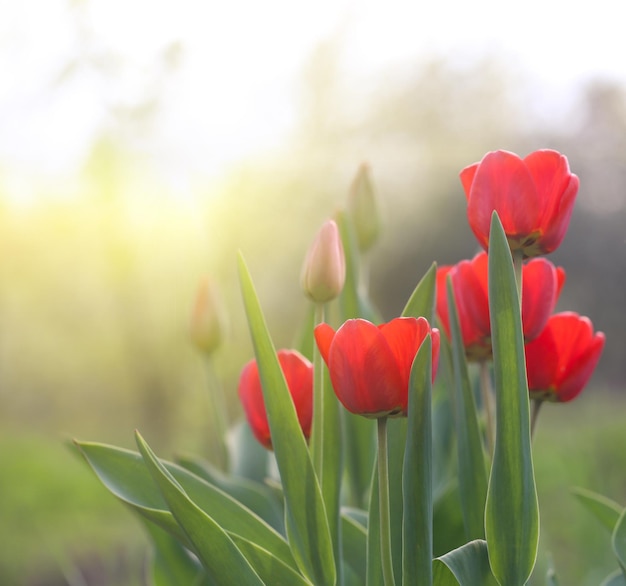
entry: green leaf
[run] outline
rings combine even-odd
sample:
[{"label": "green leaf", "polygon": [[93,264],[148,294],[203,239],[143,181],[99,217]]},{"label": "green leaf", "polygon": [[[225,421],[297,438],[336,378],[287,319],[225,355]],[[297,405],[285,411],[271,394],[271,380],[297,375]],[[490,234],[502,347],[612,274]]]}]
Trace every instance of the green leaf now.
[{"label": "green leaf", "polygon": [[529,402],[519,300],[510,250],[500,221],[494,211],[491,224],[489,254],[489,292],[496,395],[496,438],[486,505],[486,535],[492,571],[502,586],[523,586],[529,578],[536,561],[539,530],[539,514],[531,448]]},{"label": "green leaf", "polygon": [[621,514],[625,510],[619,504],[605,496],[583,488],[575,487],[570,490],[576,498],[584,505],[587,510],[593,514],[596,518],[609,532],[613,532]]},{"label": "green leaf", "polygon": [[276,355],[249,272],[241,255],[239,261],[239,271],[242,293],[259,372],[275,455],[282,483],[288,515],[287,532],[294,557],[303,574],[313,583],[320,586],[332,585],[337,583],[332,541],[320,486],[314,471],[308,448],[300,427],[294,405]]},{"label": "green leaf", "polygon": [[[314,354],[314,367],[315,371],[314,392],[320,396],[314,398],[314,414],[311,437],[311,455],[316,473],[320,483],[331,537],[334,548],[334,557],[336,564],[337,580],[341,585],[342,579],[342,566],[340,562],[342,558],[340,532],[340,499],[343,468],[343,446],[341,440],[341,419],[340,404],[333,390],[328,370],[325,365],[317,347]],[[321,408],[321,418],[316,412]]]},{"label": "green leaf", "polygon": [[[170,512],[161,493],[155,484],[140,454],[128,450],[91,442],[75,442],[100,480],[110,492],[141,515],[180,539],[183,544],[188,544],[188,539]],[[194,502],[228,532],[234,533],[263,546],[288,565],[296,567],[289,546],[283,537],[251,511],[227,494],[186,470],[174,464],[164,463],[167,469]]]},{"label": "green leaf", "polygon": [[613,550],[617,558],[625,578],[626,576],[626,508],[622,513],[616,525],[612,535],[612,544]]},{"label": "green leaf", "polygon": [[174,584],[196,584],[205,574],[202,567],[188,549],[182,546],[179,541],[157,526],[144,519],[144,525],[151,538],[153,549],[150,571],[150,583],[154,586],[170,586]]},{"label": "green leaf", "polygon": [[611,574],[602,582],[601,586],[626,586],[626,578],[621,570],[617,570]]},{"label": "green leaf", "polygon": [[176,463],[229,495],[255,513],[280,533],[284,535],[284,508],[282,504],[276,497],[274,491],[265,485],[251,480],[230,475],[227,476],[209,462],[191,455],[176,456]]},{"label": "green leaf", "polygon": [[212,580],[218,583],[229,584],[241,584],[263,586],[264,583],[227,533],[208,515],[193,503],[180,485],[156,457],[137,432],[137,443],[146,464],[176,520],[186,533],[204,567]]},{"label": "green leaf", "polygon": [[433,326],[436,294],[436,280],[437,264],[433,263],[416,287],[408,301],[402,313],[403,317],[425,317]]},{"label": "green leaf", "polygon": [[485,540],[474,540],[438,558],[433,561],[434,581],[434,586],[491,586],[496,584],[490,569],[487,547]]},{"label": "green leaf", "polygon": [[475,401],[470,382],[461,331],[459,316],[451,279],[448,275],[446,284],[451,336],[451,348],[455,394],[459,490],[466,536],[467,540],[484,538],[484,515],[487,490],[487,476],[485,468],[485,457]]},{"label": "green leaf", "polygon": [[402,568],[403,584],[411,584],[419,576],[419,584],[427,586],[432,585],[432,558],[433,544],[432,525],[433,521],[432,480],[432,406],[431,402],[432,384],[432,343],[430,333],[422,343],[412,365],[409,384],[408,422],[402,479],[403,493],[403,545]]},{"label": "green leaf", "polygon": [[343,557],[344,563],[349,565],[352,571],[359,579],[359,585],[366,584],[367,580],[366,572],[367,564],[367,529],[358,521],[344,512],[341,518],[343,553]]}]

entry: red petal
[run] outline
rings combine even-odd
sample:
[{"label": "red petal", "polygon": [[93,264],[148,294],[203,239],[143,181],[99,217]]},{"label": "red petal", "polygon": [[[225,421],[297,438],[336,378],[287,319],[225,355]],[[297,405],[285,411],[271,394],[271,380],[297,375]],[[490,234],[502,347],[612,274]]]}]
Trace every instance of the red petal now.
[{"label": "red petal", "polygon": [[402,383],[401,390],[403,394],[402,399],[406,410],[408,398],[408,387],[411,368],[415,357],[424,339],[431,329],[427,321],[424,317],[416,318],[397,318],[381,326],[380,329],[395,358],[398,371],[400,374]]},{"label": "red petal", "polygon": [[299,352],[292,350],[279,350],[277,354],[280,365],[285,377],[297,414],[299,422],[305,436],[308,438],[310,434],[313,410],[313,366],[310,361],[303,356]]},{"label": "red petal", "polygon": [[469,201],[470,194],[471,190],[471,186],[473,182],[479,163],[475,163],[464,168],[460,173],[460,178],[465,192],[466,198]]},{"label": "red petal", "polygon": [[463,341],[466,348],[474,344],[484,345],[490,337],[490,323],[488,301],[488,255],[484,252],[479,254],[471,261],[462,261],[456,265],[456,270],[453,276],[454,288],[461,326]]},{"label": "red petal", "polygon": [[335,331],[332,327],[325,323],[322,323],[317,326],[314,331],[314,336],[319,350],[324,361],[328,366],[329,362],[329,353],[331,344],[335,335]]},{"label": "red petal", "polygon": [[559,286],[557,270],[552,263],[542,258],[536,258],[527,263],[523,268],[522,291],[522,319],[524,338],[530,341],[541,333],[554,309],[558,296]]},{"label": "red petal", "polygon": [[543,222],[544,235],[541,239],[541,248],[545,253],[549,253],[555,250],[562,242],[567,231],[571,217],[579,185],[579,178],[573,174],[564,192],[559,201],[558,208],[554,210]]},{"label": "red petal", "polygon": [[584,353],[580,355],[567,376],[562,382],[560,387],[557,393],[559,401],[566,402],[571,400],[580,394],[593,374],[601,355],[605,341],[605,337],[603,333],[599,332],[594,337]]},{"label": "red petal", "polygon": [[347,409],[354,413],[370,415],[398,410],[404,407],[399,398],[402,382],[395,362],[395,358],[378,327],[364,319],[353,319],[345,322],[336,333],[330,349],[328,366],[333,387],[337,396]]},{"label": "red petal", "polygon": [[531,234],[539,228],[542,210],[533,179],[525,163],[515,154],[505,151],[495,151],[487,154],[480,163],[472,183],[468,206],[468,219],[471,227],[481,243],[488,237],[492,212],[497,211],[507,236],[516,238]]},{"label": "red petal", "polygon": [[436,313],[447,336],[450,337],[449,313],[447,299],[447,277],[453,267],[451,266],[442,266],[437,269],[436,278]]},{"label": "red petal", "polygon": [[238,389],[238,393],[251,430],[258,441],[267,448],[271,450],[271,441],[269,427],[257,365],[255,360],[251,360],[246,364],[241,372]]}]

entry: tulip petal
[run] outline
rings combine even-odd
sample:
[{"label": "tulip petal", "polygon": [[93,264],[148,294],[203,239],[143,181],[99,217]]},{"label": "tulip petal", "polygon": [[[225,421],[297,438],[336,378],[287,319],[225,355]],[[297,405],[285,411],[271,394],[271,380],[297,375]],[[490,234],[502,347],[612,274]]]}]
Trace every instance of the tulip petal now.
[{"label": "tulip petal", "polygon": [[447,301],[446,286],[447,276],[454,267],[450,265],[448,266],[442,266],[437,269],[436,280],[436,313],[447,336],[450,338],[450,327],[448,306]]},{"label": "tulip petal", "polygon": [[542,258],[535,258],[523,267],[522,319],[524,336],[526,340],[531,340],[540,335],[555,307],[560,289],[559,284],[559,274],[552,263]]},{"label": "tulip petal", "polygon": [[422,317],[416,318],[396,318],[383,325],[379,328],[391,350],[395,358],[396,366],[401,378],[402,389],[406,388],[408,398],[408,386],[411,368],[415,357],[425,337],[430,331],[430,327],[427,320]]},{"label": "tulip petal", "polygon": [[332,327],[325,323],[321,323],[314,329],[314,336],[319,350],[324,361],[328,366],[329,360],[330,347],[336,332]]},{"label": "tulip petal", "polygon": [[489,345],[490,333],[490,324],[488,300],[488,255],[484,252],[475,256],[472,261],[462,261],[457,264],[452,278],[461,326],[463,341],[466,348],[475,345],[481,346]]},{"label": "tulip petal", "polygon": [[353,319],[345,322],[336,333],[330,348],[328,366],[335,393],[344,406],[353,413],[373,416],[377,414],[406,410],[407,388],[403,399],[399,390],[402,386],[402,381],[396,365],[395,357],[378,327],[364,319]]},{"label": "tulip petal", "polygon": [[509,241],[526,237],[537,230],[543,211],[539,200],[539,196],[532,177],[525,163],[515,154],[505,151],[495,151],[487,154],[479,164],[474,177],[468,202],[468,218],[471,228],[481,243],[485,248],[488,241],[492,212],[496,210]]},{"label": "tulip petal", "polygon": [[580,394],[593,374],[601,355],[605,341],[605,335],[600,332],[595,335],[587,349],[583,354],[579,355],[577,361],[572,368],[567,376],[562,382],[558,394],[559,401],[566,402],[571,400]]},{"label": "tulip petal", "polygon": [[479,165],[479,163],[475,163],[464,168],[460,173],[461,182],[465,192],[466,198],[469,201],[471,191],[471,187],[474,180],[475,175]]},{"label": "tulip petal", "polygon": [[546,254],[556,250],[563,240],[570,221],[579,185],[579,178],[572,174],[569,184],[560,199],[558,207],[553,212],[551,216],[543,224],[545,229],[544,234],[541,240],[541,248]]}]

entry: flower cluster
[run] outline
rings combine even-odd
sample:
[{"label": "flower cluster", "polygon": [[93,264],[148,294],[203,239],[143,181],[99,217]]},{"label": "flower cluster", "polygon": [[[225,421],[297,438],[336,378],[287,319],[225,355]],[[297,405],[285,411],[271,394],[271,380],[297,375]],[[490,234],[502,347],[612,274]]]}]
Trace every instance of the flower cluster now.
[{"label": "flower cluster", "polygon": [[[489,152],[481,161],[463,169],[459,175],[466,195],[469,223],[481,246],[488,250],[491,214],[497,211],[512,252],[529,259],[522,267],[521,311],[530,395],[533,399],[563,402],[573,399],[581,392],[594,370],[604,346],[604,334],[594,333],[590,320],[571,312],[553,315],[566,278],[565,271],[539,255],[551,252],[559,246],[565,236],[579,184],[577,176],[571,173],[566,157],[553,150],[539,150],[523,159],[506,151]],[[337,397],[348,411],[372,418],[405,416],[407,412],[408,382],[413,360],[427,334],[432,336],[433,377],[437,370],[439,351],[439,331],[421,318],[395,318],[378,326],[364,319],[349,319],[336,330],[324,322],[315,328],[315,340],[326,365]],[[483,251],[469,260],[463,260],[452,266],[441,266],[436,273],[436,313],[445,333],[450,337],[449,309],[446,282],[450,279],[459,317],[465,354],[470,362],[485,362],[492,358],[488,286],[488,254]],[[330,220],[322,227],[307,256],[302,273],[302,284],[307,295],[316,302],[327,302],[340,294],[345,278],[345,260],[336,224]],[[242,376],[240,392],[251,427],[263,445],[272,446],[266,421],[260,401],[253,403],[249,397],[261,397],[258,379],[253,379],[254,391],[246,389],[247,380]],[[293,379],[285,372],[300,417],[304,397],[292,387]],[[303,433],[308,437],[311,418],[303,418]],[[354,185],[365,180],[360,174]],[[366,194],[371,201],[371,188]]]}]

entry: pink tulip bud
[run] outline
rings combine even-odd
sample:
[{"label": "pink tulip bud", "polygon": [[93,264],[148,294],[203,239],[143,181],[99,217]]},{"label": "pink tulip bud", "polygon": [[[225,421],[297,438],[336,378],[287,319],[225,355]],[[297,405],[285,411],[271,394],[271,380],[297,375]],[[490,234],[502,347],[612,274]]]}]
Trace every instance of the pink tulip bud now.
[{"label": "pink tulip bud", "polygon": [[345,260],[343,248],[337,224],[332,220],[328,220],[321,228],[308,251],[301,273],[301,286],[308,297],[315,302],[322,303],[329,301],[337,297],[343,288],[345,281]]}]

